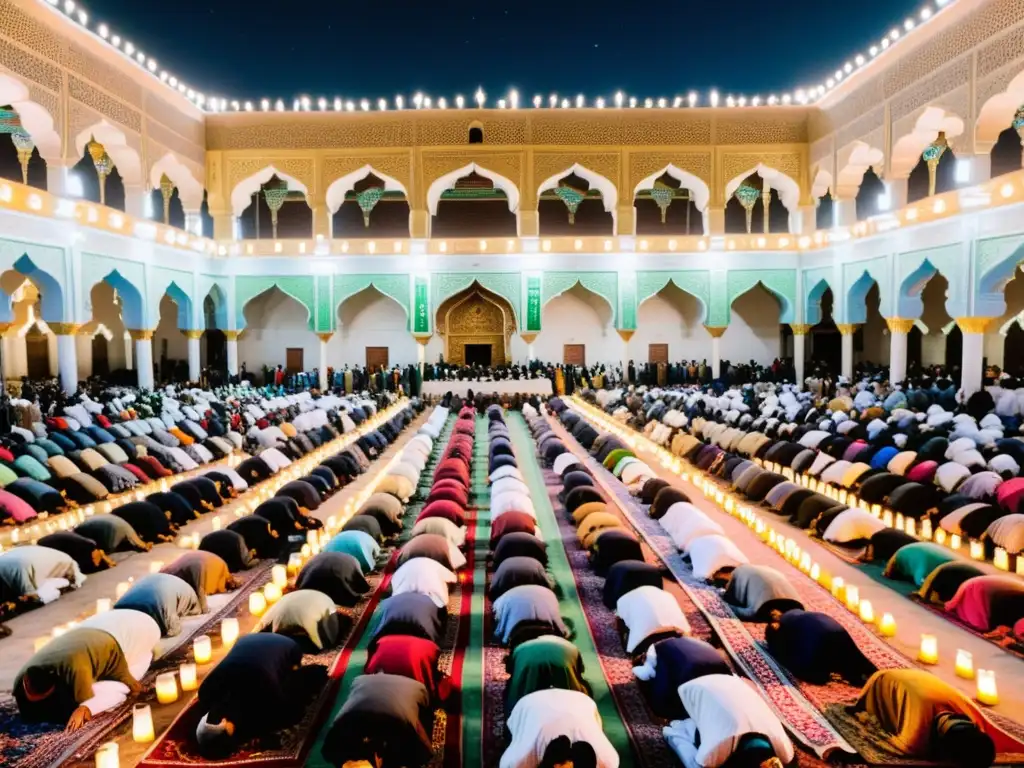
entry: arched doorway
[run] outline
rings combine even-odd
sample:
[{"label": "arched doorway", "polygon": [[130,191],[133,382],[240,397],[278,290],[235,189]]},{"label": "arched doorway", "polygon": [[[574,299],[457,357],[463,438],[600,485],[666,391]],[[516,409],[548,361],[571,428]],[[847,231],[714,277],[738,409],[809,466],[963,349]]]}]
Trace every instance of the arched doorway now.
[{"label": "arched doorway", "polygon": [[514,312],[508,301],[475,283],[463,291],[445,300],[438,309],[436,319],[436,331],[444,339],[445,349],[444,356],[446,361],[458,365],[503,365],[511,362],[511,337],[517,327]]}]

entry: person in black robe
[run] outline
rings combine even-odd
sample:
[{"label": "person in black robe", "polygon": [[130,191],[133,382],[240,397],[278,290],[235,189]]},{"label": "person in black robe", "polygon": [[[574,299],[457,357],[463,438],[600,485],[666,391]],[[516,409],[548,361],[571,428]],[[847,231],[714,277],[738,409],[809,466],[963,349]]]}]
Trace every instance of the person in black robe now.
[{"label": "person in black robe", "polygon": [[252,486],[269,478],[274,474],[269,465],[257,455],[241,462],[236,468],[237,473]]},{"label": "person in black robe", "polygon": [[407,635],[424,638],[435,643],[440,643],[443,623],[443,608],[439,608],[431,597],[424,594],[409,592],[390,597],[382,601],[378,609],[378,618],[367,654],[372,656],[378,639],[390,635]]},{"label": "person in black robe", "polygon": [[198,550],[210,552],[221,557],[228,566],[230,572],[235,573],[250,568],[254,562],[253,554],[248,547],[244,538],[236,531],[224,529],[206,534],[199,543]]},{"label": "person in black robe", "polygon": [[281,487],[277,492],[276,497],[288,497],[294,499],[300,507],[303,514],[308,514],[309,511],[319,508],[321,502],[321,498],[320,494],[314,486],[309,483],[302,480],[296,480],[288,483]]},{"label": "person in black robe", "polygon": [[146,497],[146,501],[156,505],[165,513],[169,515],[172,525],[180,527],[199,517],[199,513],[188,499],[180,494],[173,491],[153,493]]},{"label": "person in black robe", "polygon": [[43,537],[38,541],[38,545],[63,552],[73,558],[83,574],[91,574],[114,567],[116,563],[108,557],[104,551],[91,539],[71,531],[60,531]]},{"label": "person in black robe", "polygon": [[316,555],[306,563],[296,578],[295,589],[317,590],[325,594],[333,600],[336,605],[350,607],[356,605],[369,590],[370,586],[364,577],[358,560],[350,554],[327,551]]},{"label": "person in black robe", "polygon": [[156,505],[147,501],[135,501],[112,510],[111,514],[128,522],[143,541],[153,544],[164,542],[173,542],[175,529],[171,522],[169,514],[165,513]]},{"label": "person in black robe", "polygon": [[818,685],[827,684],[835,674],[853,685],[862,685],[876,670],[873,664],[866,658],[845,628],[826,614],[801,610],[792,610],[773,616],[765,631],[765,640],[771,654],[797,678]]},{"label": "person in black robe", "polygon": [[376,517],[371,515],[357,514],[348,520],[343,527],[341,531],[361,531],[372,537],[377,543],[381,543],[383,539],[383,532],[380,524]]},{"label": "person in black robe", "polygon": [[255,557],[260,559],[269,558],[278,558],[284,542],[272,528],[269,521],[262,517],[255,515],[247,515],[226,525],[227,530],[236,532],[242,536],[248,549],[252,551]]},{"label": "person in black robe", "polygon": [[203,713],[195,732],[200,754],[207,759],[223,758],[230,755],[240,746],[257,737],[267,738],[296,722],[305,714],[308,704],[327,681],[326,669],[321,665],[302,665],[302,649],[296,641],[286,636],[269,633],[255,633],[240,638],[229,652],[204,679],[198,690],[198,706]]},{"label": "person in black robe", "polygon": [[237,492],[231,479],[228,475],[214,470],[203,473],[202,477],[213,482],[220,497],[223,501],[227,501],[237,496]]},{"label": "person in black robe", "polygon": [[282,540],[286,540],[288,536],[305,531],[305,527],[299,520],[300,513],[298,505],[292,498],[275,496],[259,505],[253,514],[268,520],[272,528]]},{"label": "person in black robe", "polygon": [[127,521],[115,515],[107,514],[88,518],[74,529],[74,532],[95,542],[98,548],[108,553],[131,551],[143,552],[148,551],[152,548],[152,544],[143,541]]}]

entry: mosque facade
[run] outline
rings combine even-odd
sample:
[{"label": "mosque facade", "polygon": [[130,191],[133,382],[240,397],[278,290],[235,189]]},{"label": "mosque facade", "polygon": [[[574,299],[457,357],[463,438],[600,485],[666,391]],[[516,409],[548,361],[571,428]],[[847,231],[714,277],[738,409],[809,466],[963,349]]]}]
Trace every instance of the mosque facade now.
[{"label": "mosque facade", "polygon": [[604,100],[483,94],[443,102],[418,95],[402,104],[319,99],[241,103],[201,96],[71,4],[0,0],[0,129],[12,138],[0,191],[0,315],[6,377],[18,377],[42,368],[70,383],[105,367],[134,367],[147,387],[153,360],[186,359],[191,379],[215,360],[234,375],[240,366],[285,363],[307,369],[444,359],[457,362],[609,362],[703,359],[715,370],[723,360],[794,358],[799,381],[810,356],[832,355],[846,376],[858,360],[888,361],[893,381],[904,378],[909,359],[962,366],[965,390],[979,389],[985,363],[1009,366],[1023,343],[1024,293],[1015,279],[1024,251],[1024,1],[962,0],[946,2],[840,66],[826,86],[761,97],[699,94],[652,100],[610,95]]}]

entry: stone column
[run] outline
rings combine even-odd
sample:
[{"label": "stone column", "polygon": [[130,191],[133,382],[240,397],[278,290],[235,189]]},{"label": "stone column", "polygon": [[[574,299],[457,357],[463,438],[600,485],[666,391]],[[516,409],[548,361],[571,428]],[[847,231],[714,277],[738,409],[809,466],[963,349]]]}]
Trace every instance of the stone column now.
[{"label": "stone column", "polygon": [[988,327],[996,319],[987,317],[956,317],[956,322],[962,333],[963,338],[962,351],[962,373],[961,386],[965,398],[982,389],[984,372],[984,335]]},{"label": "stone column", "polygon": [[900,318],[885,318],[890,332],[890,384],[895,384],[904,381],[906,377],[907,361],[907,336],[915,323],[913,319]]},{"label": "stone column", "polygon": [[141,184],[128,184],[124,184],[125,198],[125,213],[137,219],[145,219],[145,198],[149,195],[149,191]]},{"label": "stone column", "polygon": [[417,364],[422,378],[426,363],[426,352],[427,346],[433,334],[413,334],[417,344]]},{"label": "stone column", "polygon": [[234,230],[235,222],[235,217],[231,211],[221,212],[211,212],[214,222],[214,238],[218,240],[223,240],[227,241],[236,239]]},{"label": "stone column", "polygon": [[229,376],[237,376],[239,371],[238,352],[238,340],[240,333],[239,331],[225,331],[226,341],[227,363],[227,371]]},{"label": "stone column", "polygon": [[67,197],[67,175],[70,169],[66,161],[61,158],[48,159],[44,158],[46,162],[47,191],[51,194],[60,197]]},{"label": "stone column", "polygon": [[139,389],[152,390],[154,386],[152,346],[153,330],[139,329],[128,329],[135,344],[135,363]]},{"label": "stone column", "polygon": [[517,218],[518,234],[521,237],[539,237],[539,214],[538,210],[524,210],[520,208]]},{"label": "stone column", "polygon": [[203,330],[182,330],[187,339],[188,365],[189,375],[189,382],[199,382],[201,375],[201,357],[200,340],[203,334]]},{"label": "stone column", "polygon": [[124,348],[125,370],[134,370],[135,366],[134,361],[135,357],[133,348],[134,344],[130,331],[126,330],[122,340]]},{"label": "stone column", "polygon": [[854,339],[854,335],[858,327],[857,324],[837,324],[837,327],[841,334],[842,340],[841,375],[844,376],[852,382],[854,366],[854,349],[853,345]]},{"label": "stone column", "polygon": [[705,235],[725,235],[725,206],[713,206],[709,205],[705,210],[703,216],[705,224]]},{"label": "stone column", "polygon": [[980,185],[992,179],[990,146],[989,150],[976,154],[956,158],[956,163],[964,163],[967,167],[966,179],[960,184],[964,186],[969,186]]},{"label": "stone column", "polygon": [[329,383],[327,379],[327,370],[329,366],[328,359],[328,343],[333,336],[333,332],[316,333],[320,341],[319,360],[319,387],[322,392],[327,390]]},{"label": "stone column", "polygon": [[838,227],[853,227],[857,222],[856,200],[853,196],[833,199],[833,226]]},{"label": "stone column", "polygon": [[712,347],[711,360],[712,378],[714,379],[720,376],[721,359],[720,354],[720,339],[727,329],[727,326],[704,326],[712,338]]},{"label": "stone column", "polygon": [[617,329],[618,334],[622,340],[621,365],[624,373],[626,372],[628,365],[629,357],[628,344],[629,342],[635,334],[635,330]]},{"label": "stone column", "polygon": [[16,340],[11,323],[0,323],[0,345],[2,345],[3,361],[3,367],[2,371],[3,377],[6,381],[16,380],[17,376],[14,363],[13,347]]},{"label": "stone column", "polygon": [[894,178],[886,180],[886,187],[890,202],[889,211],[897,211],[907,206],[908,202],[908,178]]},{"label": "stone column", "polygon": [[801,234],[805,235],[812,234],[817,230],[817,210],[816,206],[812,204],[807,205],[801,205],[796,211],[791,213],[789,217],[789,229],[791,234]]},{"label": "stone column", "polygon": [[333,217],[331,212],[324,200],[311,205],[313,220],[313,234],[314,238],[322,236],[322,239],[329,240],[332,236],[332,221]]},{"label": "stone column", "polygon": [[615,235],[635,235],[636,231],[636,210],[631,201],[630,205],[619,206],[617,210]]},{"label": "stone column", "polygon": [[198,236],[202,236],[202,224],[201,209],[192,210],[184,209],[185,219],[185,229],[192,234]]},{"label": "stone column", "polygon": [[419,210],[411,209],[409,215],[410,219],[409,221],[410,237],[417,239],[424,239],[430,237],[430,230],[431,216],[429,210]]},{"label": "stone column", "polygon": [[535,359],[534,343],[538,334],[537,332],[531,332],[529,333],[521,333],[520,335],[524,342],[528,344],[527,357],[527,361],[532,363]]},{"label": "stone column", "polygon": [[62,388],[66,393],[71,394],[76,390],[79,379],[77,357],[76,336],[80,326],[72,323],[49,323],[49,327],[56,337],[58,374]]},{"label": "stone column", "polygon": [[11,323],[0,324],[0,335],[2,335],[3,349],[3,360],[4,376],[7,381],[19,380],[23,376],[27,376],[27,349],[24,336],[18,333],[17,328]]},{"label": "stone column", "polygon": [[798,388],[802,390],[804,386],[804,382],[806,378],[805,365],[805,337],[811,331],[812,326],[808,324],[790,324],[793,333],[794,355],[795,382]]},{"label": "stone column", "polygon": [[80,380],[88,379],[93,374],[92,345],[92,334],[87,331],[82,333],[81,329],[76,337],[76,344],[79,374]]}]

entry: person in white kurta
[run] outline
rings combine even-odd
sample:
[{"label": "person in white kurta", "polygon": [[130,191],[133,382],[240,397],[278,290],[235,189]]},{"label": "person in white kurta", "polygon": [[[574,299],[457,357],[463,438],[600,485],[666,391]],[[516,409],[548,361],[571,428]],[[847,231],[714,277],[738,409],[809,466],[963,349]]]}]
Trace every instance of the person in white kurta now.
[{"label": "person in white kurta", "polygon": [[[161,639],[161,629],[152,617],[139,611],[124,609],[113,609],[92,616],[82,622],[79,627],[101,630],[113,636],[120,647],[132,677],[141,681],[152,663],[155,650]],[[112,680],[102,680],[93,683],[93,697],[81,704],[89,709],[94,717],[123,703],[131,692],[126,684]]]},{"label": "person in white kurta", "polygon": [[751,749],[751,756],[759,765],[772,758],[771,751],[782,764],[789,764],[795,756],[794,747],[783,726],[751,683],[740,677],[729,675],[707,675],[681,685],[678,690],[683,707],[690,717],[685,720],[674,721],[662,730],[665,737],[686,768],[720,768],[752,736],[762,737],[757,740],[764,744],[757,758]]},{"label": "person in white kurta", "polygon": [[597,768],[618,768],[619,756],[603,731],[596,703],[584,693],[558,689],[545,689],[526,695],[517,703],[508,719],[507,726],[512,736],[510,743],[500,760],[499,768],[539,768],[549,744],[560,736],[566,736],[572,742],[587,742],[593,749],[597,758]]}]

